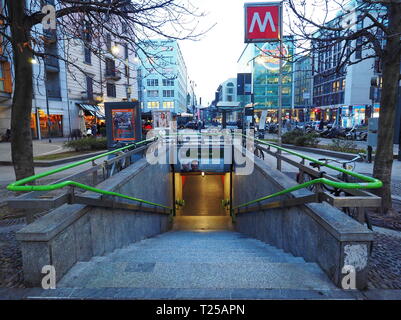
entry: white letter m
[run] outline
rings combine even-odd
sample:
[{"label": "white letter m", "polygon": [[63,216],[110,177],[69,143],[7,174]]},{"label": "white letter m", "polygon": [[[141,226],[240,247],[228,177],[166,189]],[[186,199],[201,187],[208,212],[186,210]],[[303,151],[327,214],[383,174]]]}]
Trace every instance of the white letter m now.
[{"label": "white letter m", "polygon": [[265,32],[267,25],[268,21],[273,32],[276,32],[276,28],[274,24],[273,18],[270,12],[266,12],[265,19],[264,17],[263,25],[260,16],[258,12],[256,12],[253,17],[249,32],[250,33],[254,32],[254,30],[256,22],[258,23],[259,28],[261,32]]}]

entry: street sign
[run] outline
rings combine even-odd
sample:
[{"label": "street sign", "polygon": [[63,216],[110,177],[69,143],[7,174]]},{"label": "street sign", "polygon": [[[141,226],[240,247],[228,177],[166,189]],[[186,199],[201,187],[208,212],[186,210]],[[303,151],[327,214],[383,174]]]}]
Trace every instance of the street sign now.
[{"label": "street sign", "polygon": [[276,41],[280,40],[281,14],[281,2],[269,2],[267,3],[249,3],[245,4],[245,43]]}]

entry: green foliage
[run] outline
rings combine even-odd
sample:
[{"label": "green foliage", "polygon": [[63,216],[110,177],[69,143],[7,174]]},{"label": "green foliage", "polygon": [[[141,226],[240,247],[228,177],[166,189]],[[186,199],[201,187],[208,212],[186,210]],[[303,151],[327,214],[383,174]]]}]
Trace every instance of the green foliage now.
[{"label": "green foliage", "polygon": [[301,130],[297,129],[285,133],[282,137],[282,142],[285,144],[292,144],[298,146],[310,146],[314,147],[319,143],[318,136],[317,134],[313,133],[305,133]]},{"label": "green foliage", "polygon": [[99,150],[103,150],[107,149],[107,140],[108,139],[104,138],[86,137],[88,138],[84,138],[77,140],[71,140],[67,142],[64,143],[65,147],[74,149],[74,150],[78,152],[82,151]]}]

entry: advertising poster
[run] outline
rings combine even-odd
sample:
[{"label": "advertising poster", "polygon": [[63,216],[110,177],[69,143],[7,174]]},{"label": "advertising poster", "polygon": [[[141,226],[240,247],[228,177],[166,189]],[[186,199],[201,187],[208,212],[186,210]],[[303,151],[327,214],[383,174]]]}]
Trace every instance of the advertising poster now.
[{"label": "advertising poster", "polygon": [[132,141],[136,140],[135,119],[136,119],[135,114],[135,109],[112,109],[112,123],[113,141]]},{"label": "advertising poster", "polygon": [[152,115],[153,115],[153,120],[154,128],[157,129],[164,129],[169,128],[171,119],[171,112],[169,111],[154,111]]}]

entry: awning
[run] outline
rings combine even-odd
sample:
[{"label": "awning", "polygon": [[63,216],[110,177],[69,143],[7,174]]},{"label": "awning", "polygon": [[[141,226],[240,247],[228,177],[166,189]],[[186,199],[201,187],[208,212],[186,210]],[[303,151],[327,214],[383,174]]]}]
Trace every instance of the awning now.
[{"label": "awning", "polygon": [[77,104],[79,107],[93,116],[94,116],[100,119],[105,119],[105,114],[101,111],[97,105],[81,104],[77,103]]}]

